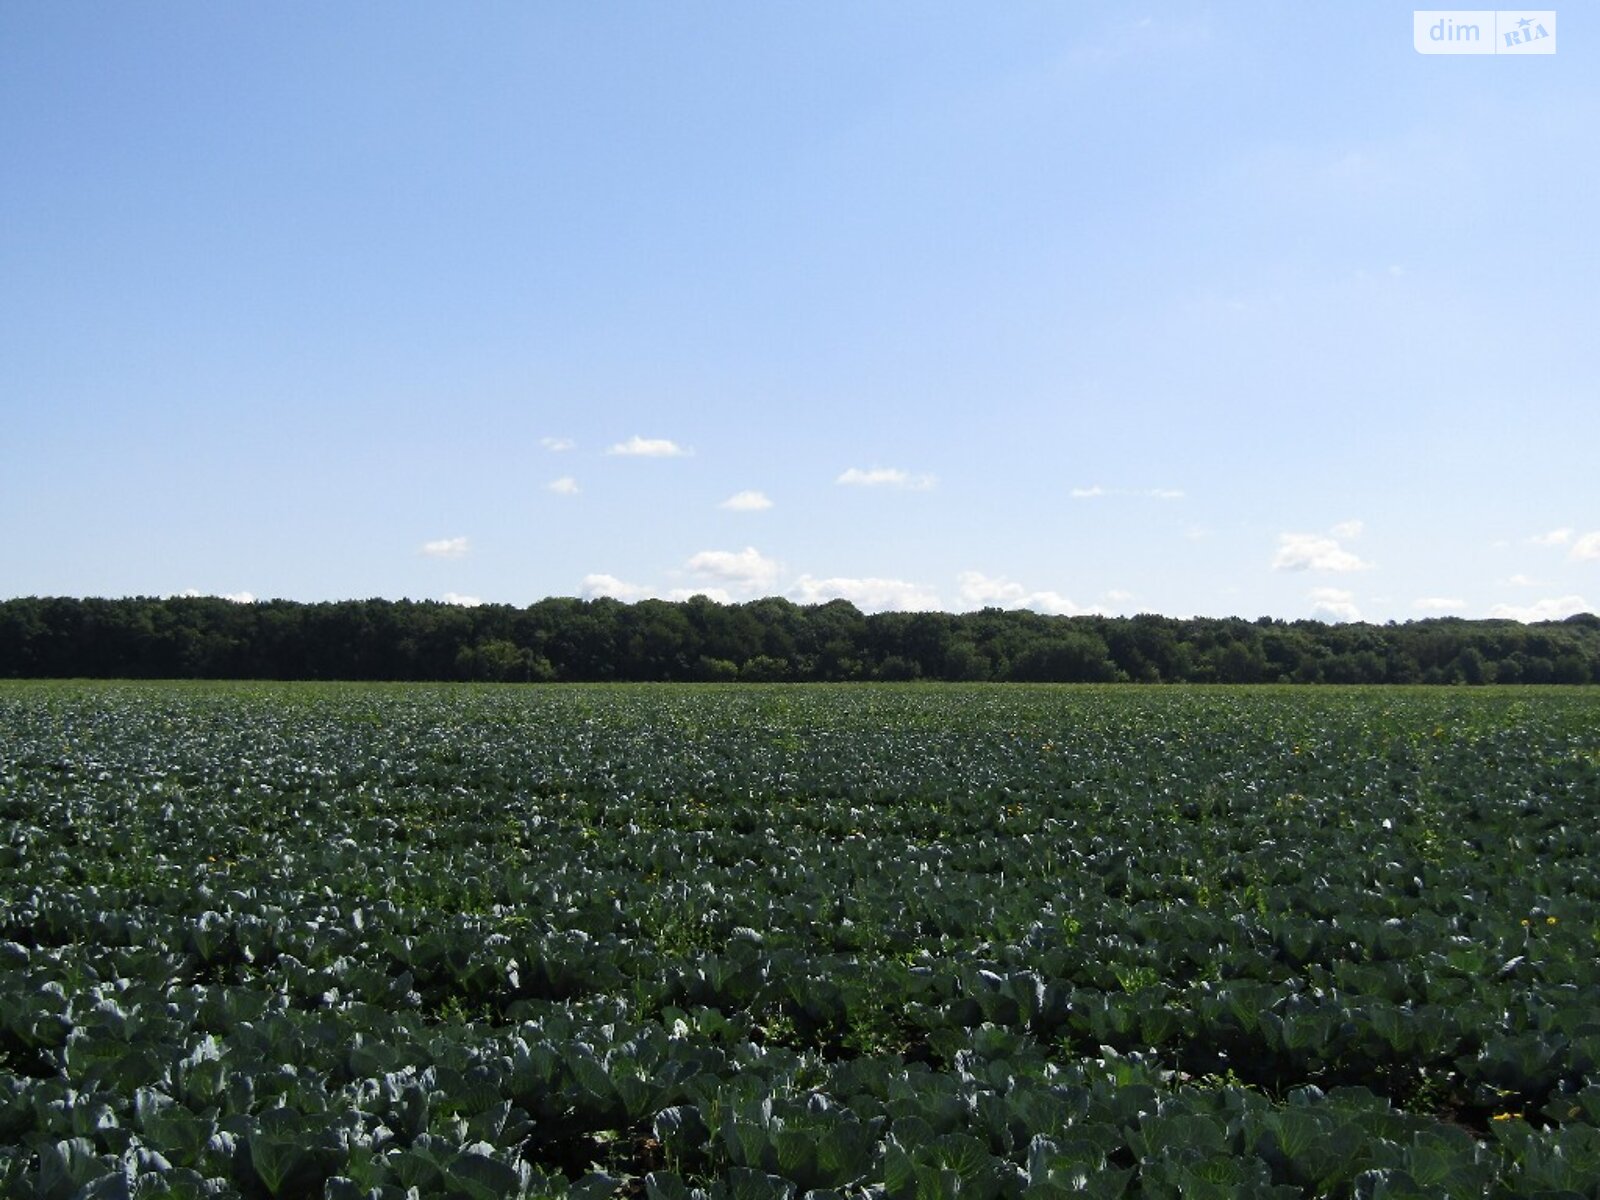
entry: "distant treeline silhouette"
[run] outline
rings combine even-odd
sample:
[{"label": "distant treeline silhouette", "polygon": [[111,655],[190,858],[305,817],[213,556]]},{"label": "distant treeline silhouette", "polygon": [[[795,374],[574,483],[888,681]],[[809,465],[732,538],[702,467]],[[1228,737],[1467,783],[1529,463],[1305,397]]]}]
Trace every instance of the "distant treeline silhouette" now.
[{"label": "distant treeline silhouette", "polygon": [[846,600],[803,606],[778,597],[727,605],[699,596],[683,601],[551,598],[523,608],[372,599],[331,603],[239,602],[209,597],[101,599],[27,598],[0,601],[0,677],[219,678],[294,680],[703,681],[993,680],[1041,682],[1600,683],[1600,619],[1590,613],[1538,624],[1446,618],[1386,624],[1200,618],[1065,616],[990,609],[958,615],[939,612],[864,614]]}]

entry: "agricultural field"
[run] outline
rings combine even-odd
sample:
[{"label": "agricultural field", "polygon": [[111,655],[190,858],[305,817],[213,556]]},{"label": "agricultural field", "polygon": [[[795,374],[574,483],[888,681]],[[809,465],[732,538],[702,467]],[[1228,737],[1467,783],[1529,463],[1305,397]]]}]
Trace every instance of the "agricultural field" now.
[{"label": "agricultural field", "polygon": [[1600,1197],[1600,690],[901,686],[406,686],[0,683],[0,1194],[9,1197],[568,1197],[733,1200],[1127,1197]]}]

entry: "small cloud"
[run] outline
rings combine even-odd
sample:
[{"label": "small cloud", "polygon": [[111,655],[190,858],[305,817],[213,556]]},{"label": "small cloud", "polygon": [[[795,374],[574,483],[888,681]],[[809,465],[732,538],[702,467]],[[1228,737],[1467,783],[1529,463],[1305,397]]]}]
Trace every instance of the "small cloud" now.
[{"label": "small cloud", "polygon": [[1492,607],[1489,614],[1492,618],[1508,619],[1526,623],[1560,620],[1578,613],[1592,612],[1594,608],[1582,597],[1575,594],[1560,597],[1543,599],[1528,605],[1499,604]]},{"label": "small cloud", "polygon": [[1189,527],[1185,533],[1185,537],[1189,540],[1196,542],[1206,540],[1214,536],[1214,530],[1203,526],[1195,525]]},{"label": "small cloud", "polygon": [[1527,539],[1531,544],[1549,547],[1564,545],[1571,539],[1573,531],[1569,528],[1561,528],[1541,534],[1531,536]]},{"label": "small cloud", "polygon": [[1600,531],[1593,531],[1580,536],[1573,544],[1568,554],[1569,559],[1583,561],[1600,560]]},{"label": "small cloud", "polygon": [[636,435],[627,441],[613,445],[606,450],[607,455],[650,457],[678,457],[690,455],[691,451],[668,439],[647,439]]},{"label": "small cloud", "polygon": [[1347,590],[1328,587],[1314,588],[1309,594],[1312,604],[1312,614],[1321,614],[1334,621],[1360,621],[1360,613],[1351,592]]},{"label": "small cloud", "polygon": [[552,492],[563,495],[577,495],[580,489],[574,478],[570,476],[564,476],[548,483],[545,488]]},{"label": "small cloud", "polygon": [[747,547],[741,552],[709,550],[697,553],[687,561],[687,569],[695,575],[724,582],[748,589],[768,588],[776,581],[780,568],[777,562],[762,555],[754,547]]},{"label": "small cloud", "polygon": [[1451,613],[1459,612],[1467,606],[1465,600],[1457,597],[1425,597],[1414,600],[1414,609],[1424,612]]},{"label": "small cloud", "polygon": [[1106,598],[1111,601],[1118,604],[1125,603],[1134,599],[1134,594],[1125,590],[1117,589],[1110,589],[1105,594]]},{"label": "small cloud", "polygon": [[736,493],[721,503],[718,507],[733,511],[758,511],[771,508],[774,504],[763,492],[756,490],[747,490]]},{"label": "small cloud", "polygon": [[1272,569],[1298,571],[1310,570],[1340,573],[1370,569],[1373,565],[1341,547],[1338,541],[1331,537],[1316,534],[1286,533],[1279,535],[1279,548],[1272,562]]},{"label": "small cloud", "polygon": [[1057,592],[1044,590],[1030,590],[1020,583],[1001,577],[989,577],[978,571],[970,570],[961,573],[958,577],[961,601],[968,610],[992,607],[1011,609],[1027,609],[1052,615],[1086,615],[1099,610],[1079,606]]},{"label": "small cloud", "polygon": [[883,486],[914,490],[926,490],[935,486],[935,477],[930,474],[915,475],[898,468],[876,467],[866,470],[853,467],[846,470],[837,477],[836,483],[842,485],[874,487]]},{"label": "small cloud", "polygon": [[1544,582],[1524,574],[1519,573],[1511,576],[1503,582],[1509,586],[1524,587],[1540,587],[1547,586]]},{"label": "small cloud", "polygon": [[580,594],[585,598],[591,599],[605,597],[627,602],[633,602],[647,597],[650,593],[650,589],[621,580],[609,574],[598,573],[584,576],[580,585]]},{"label": "small cloud", "polygon": [[419,551],[428,557],[447,558],[458,558],[466,556],[469,552],[469,540],[465,536],[424,542]]},{"label": "small cloud", "polygon": [[1144,488],[1140,489],[1120,488],[1109,489],[1099,484],[1084,487],[1074,487],[1069,493],[1072,499],[1091,499],[1112,496],[1149,498],[1164,500],[1184,499],[1185,494],[1181,489],[1163,488]]},{"label": "small cloud", "polygon": [[1354,539],[1360,537],[1364,530],[1364,523],[1360,520],[1348,520],[1335,525],[1329,530],[1333,537],[1342,540]]},{"label": "small cloud", "polygon": [[563,452],[571,450],[576,446],[575,441],[569,438],[557,437],[545,437],[540,439],[540,445],[549,452]]},{"label": "small cloud", "polygon": [[835,599],[848,600],[864,611],[934,611],[940,608],[938,594],[921,585],[899,579],[834,577],[820,579],[803,574],[790,589],[790,597],[802,604],[816,604]]},{"label": "small cloud", "polygon": [[465,607],[477,607],[483,604],[482,598],[451,592],[445,592],[442,598],[443,603]]},{"label": "small cloud", "polygon": [[715,587],[698,587],[694,588],[679,588],[670,590],[665,599],[679,602],[689,600],[696,596],[703,596],[719,604],[730,604],[734,602],[734,597],[727,589]]},{"label": "small cloud", "polygon": [[1387,268],[1387,272],[1391,277],[1398,278],[1406,275],[1406,270],[1402,265],[1396,264],[1390,264]]}]

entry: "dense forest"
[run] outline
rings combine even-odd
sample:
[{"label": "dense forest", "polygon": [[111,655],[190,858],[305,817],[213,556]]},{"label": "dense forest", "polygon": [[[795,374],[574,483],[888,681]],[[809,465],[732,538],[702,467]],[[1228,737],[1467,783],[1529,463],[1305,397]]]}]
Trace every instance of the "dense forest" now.
[{"label": "dense forest", "polygon": [[289,680],[700,681],[982,680],[1083,682],[1600,683],[1600,619],[1590,613],[1538,624],[1447,618],[1386,625],[1204,618],[1057,616],[993,609],[957,615],[939,612],[864,614],[846,600],[802,607],[780,597],[727,605],[698,596],[681,601],[548,598],[525,608],[379,600],[308,604],[277,600],[243,604],[211,597],[102,599],[28,598],[0,601],[0,677],[256,678]]}]

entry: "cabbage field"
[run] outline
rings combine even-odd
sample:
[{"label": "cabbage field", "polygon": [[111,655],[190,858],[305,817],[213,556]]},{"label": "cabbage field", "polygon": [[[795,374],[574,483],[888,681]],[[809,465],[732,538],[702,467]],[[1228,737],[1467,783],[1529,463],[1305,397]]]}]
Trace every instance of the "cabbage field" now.
[{"label": "cabbage field", "polygon": [[718,1200],[1130,1197],[1600,1197],[1600,690],[943,686],[503,686],[0,683],[0,1195],[8,1197],[635,1197]]}]

